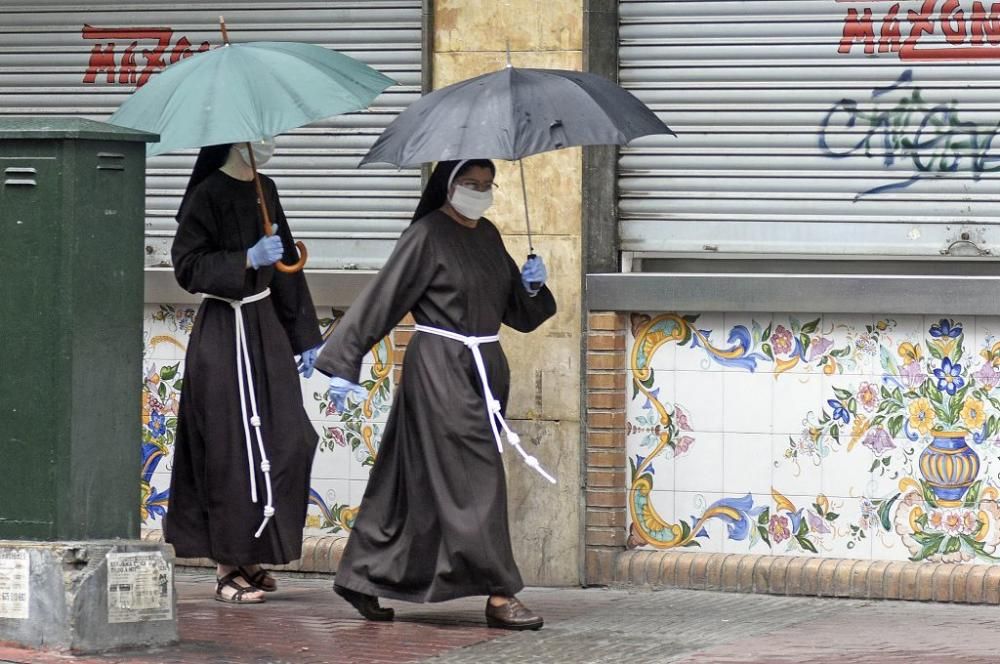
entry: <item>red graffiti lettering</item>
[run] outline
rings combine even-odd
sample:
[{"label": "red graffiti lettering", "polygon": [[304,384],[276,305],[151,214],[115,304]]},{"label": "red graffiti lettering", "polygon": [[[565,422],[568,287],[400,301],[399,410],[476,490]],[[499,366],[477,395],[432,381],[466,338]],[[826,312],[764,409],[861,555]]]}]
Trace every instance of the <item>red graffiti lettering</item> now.
[{"label": "red graffiti lettering", "polygon": [[[82,38],[101,42],[92,48],[89,64],[83,78],[83,83],[95,83],[101,71],[106,74],[107,82],[140,87],[146,83],[151,76],[167,67],[166,54],[174,34],[172,28],[98,28],[88,25],[83,25]],[[193,50],[191,43],[186,37],[180,37],[171,50],[168,62],[173,63],[194,53],[209,50],[209,42],[203,42],[197,51]],[[116,45],[118,41],[130,43],[122,53],[120,62],[116,62]]]},{"label": "red graffiti lettering", "polygon": [[[870,7],[848,7],[844,16],[842,36],[838,48],[840,54],[850,54],[856,45],[862,46],[865,54],[871,56],[896,52],[901,60],[955,60],[1000,59],[1000,2],[992,2],[988,11],[983,0],[914,0],[890,4],[882,15],[875,14],[884,6],[883,0],[851,0],[852,4],[869,3]],[[902,6],[911,4],[903,19]],[[874,40],[878,34],[877,48]]]},{"label": "red graffiti lettering", "polygon": [[87,70],[83,79],[83,83],[94,83],[98,75],[102,71],[106,73],[108,83],[114,83],[115,67],[115,43],[109,43],[104,49],[99,45],[95,45],[91,51],[90,62]]},{"label": "red graffiti lettering", "polygon": [[978,1],[973,3],[973,14],[971,30],[973,44],[981,45],[986,41],[993,45],[1000,44],[1000,2],[993,3],[989,14],[987,14],[984,4]]},{"label": "red graffiti lettering", "polygon": [[863,8],[863,16],[859,18],[856,9],[850,8],[844,23],[843,34],[838,51],[842,53],[849,53],[854,43],[858,41],[864,42],[865,54],[873,54],[875,50],[874,42],[875,38],[871,8]]}]

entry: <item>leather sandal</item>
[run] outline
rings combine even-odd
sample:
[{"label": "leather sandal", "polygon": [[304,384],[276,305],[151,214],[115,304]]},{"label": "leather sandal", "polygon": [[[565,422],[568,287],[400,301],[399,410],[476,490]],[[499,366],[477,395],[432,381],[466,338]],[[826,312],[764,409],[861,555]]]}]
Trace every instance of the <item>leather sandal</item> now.
[{"label": "leather sandal", "polygon": [[[244,597],[249,593],[255,593],[260,591],[252,586],[241,586],[234,580],[241,578],[249,583],[239,570],[228,573],[225,577],[217,580],[217,585],[215,599],[222,602],[237,604],[253,604],[262,603],[265,601],[263,597],[251,598]],[[230,597],[223,594],[223,588],[230,588],[235,591]]]},{"label": "leather sandal", "polygon": [[275,578],[264,568],[258,567],[257,571],[251,573],[247,567],[239,566],[237,570],[247,581],[254,588],[266,592],[275,592],[278,586]]},{"label": "leather sandal", "polygon": [[538,630],[543,626],[544,622],[542,618],[527,608],[515,597],[510,597],[505,605],[494,606],[487,601],[485,613],[488,626],[492,628],[498,628],[512,630]]},{"label": "leather sandal", "polygon": [[379,604],[379,599],[375,596],[355,591],[335,584],[334,591],[348,602],[366,619],[372,621],[392,621],[394,617],[394,609],[387,607],[381,607]]}]

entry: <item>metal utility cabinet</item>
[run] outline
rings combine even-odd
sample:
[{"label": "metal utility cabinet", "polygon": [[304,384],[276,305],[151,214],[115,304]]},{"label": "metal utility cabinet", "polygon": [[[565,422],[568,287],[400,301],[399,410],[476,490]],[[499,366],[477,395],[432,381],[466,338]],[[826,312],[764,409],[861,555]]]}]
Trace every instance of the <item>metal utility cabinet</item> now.
[{"label": "metal utility cabinet", "polygon": [[1,118],[0,123],[0,275],[0,449],[0,539],[45,540],[137,538],[139,534],[140,414],[142,340],[145,143],[157,136],[78,118]]}]

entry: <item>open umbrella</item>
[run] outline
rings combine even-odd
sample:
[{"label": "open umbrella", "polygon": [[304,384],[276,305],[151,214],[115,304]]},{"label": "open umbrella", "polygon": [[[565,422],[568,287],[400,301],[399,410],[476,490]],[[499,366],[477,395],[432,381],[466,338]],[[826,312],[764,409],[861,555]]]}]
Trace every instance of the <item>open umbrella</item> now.
[{"label": "open umbrella", "polygon": [[533,252],[523,169],[521,158],[537,153],[574,146],[597,145],[623,145],[638,137],[653,134],[674,134],[654,113],[633,95],[608,79],[594,74],[567,70],[516,68],[508,64],[505,69],[459,82],[427,94],[412,104],[390,124],[363,159],[361,165],[380,162],[406,167],[433,161],[479,158],[495,158],[519,161],[529,247]]},{"label": "open umbrella", "polygon": [[[230,45],[224,22],[219,18],[225,46],[190,57],[170,66],[132,94],[108,120],[111,124],[158,133],[161,141],[149,144],[147,151],[151,155],[182,149],[221,144],[258,141],[330,116],[364,109],[383,91],[396,82],[367,65],[341,53],[313,44],[285,42],[256,42]],[[269,236],[273,232],[255,166],[252,162],[265,231]],[[305,263],[305,246],[299,241],[300,259],[293,267],[277,262],[276,267],[283,271],[297,271]]]}]

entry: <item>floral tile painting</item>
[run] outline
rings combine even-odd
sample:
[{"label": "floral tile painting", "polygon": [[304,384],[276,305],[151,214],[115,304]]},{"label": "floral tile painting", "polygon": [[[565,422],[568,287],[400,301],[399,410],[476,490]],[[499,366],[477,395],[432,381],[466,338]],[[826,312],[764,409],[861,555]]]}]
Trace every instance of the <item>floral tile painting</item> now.
[{"label": "floral tile painting", "polygon": [[[393,349],[391,339],[386,337],[374,348],[364,362],[362,386],[368,390],[368,397],[363,402],[352,402],[346,411],[337,411],[328,403],[325,391],[326,379],[320,376],[302,380],[303,404],[320,438],[314,463],[305,534],[322,534],[349,531],[357,513],[357,506],[351,504],[351,486],[363,487],[377,452],[391,402]],[[145,307],[142,403],[142,452],[140,513],[143,530],[161,528],[168,504],[171,461],[184,373],[184,357],[196,315],[196,308],[189,305],[158,304]],[[324,337],[328,337],[343,311],[334,310],[319,318]]]},{"label": "floral tile painting", "polygon": [[[629,333],[627,441],[630,469],[628,481],[629,546],[658,548],[699,547],[708,550],[902,560],[987,563],[1000,560],[999,455],[1000,447],[1000,340],[990,330],[1000,330],[1000,321],[991,318],[798,316],[777,314],[717,316],[633,313]],[[722,454],[692,454],[702,438],[716,445],[721,430]],[[657,511],[674,492],[671,514]],[[722,396],[704,394],[706,385],[721,386]],[[669,363],[655,360],[661,348],[669,348]]]}]

